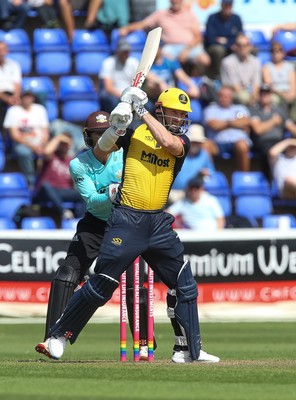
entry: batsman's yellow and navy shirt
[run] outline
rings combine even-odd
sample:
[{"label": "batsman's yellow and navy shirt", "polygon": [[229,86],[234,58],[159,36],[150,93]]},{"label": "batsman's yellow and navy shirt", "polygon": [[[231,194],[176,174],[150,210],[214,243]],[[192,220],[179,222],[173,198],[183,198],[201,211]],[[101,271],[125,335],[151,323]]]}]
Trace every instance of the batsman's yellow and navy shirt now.
[{"label": "batsman's yellow and navy shirt", "polygon": [[171,186],[174,180],[181,168],[190,147],[190,142],[186,135],[178,136],[183,145],[183,153],[178,157],[173,156],[165,150],[158,144],[145,123],[134,130],[128,130],[125,136],[119,138],[116,143],[118,148],[123,148],[123,160],[124,164],[122,181],[115,202],[116,205],[121,205],[143,211],[152,211],[161,210],[166,206]]}]

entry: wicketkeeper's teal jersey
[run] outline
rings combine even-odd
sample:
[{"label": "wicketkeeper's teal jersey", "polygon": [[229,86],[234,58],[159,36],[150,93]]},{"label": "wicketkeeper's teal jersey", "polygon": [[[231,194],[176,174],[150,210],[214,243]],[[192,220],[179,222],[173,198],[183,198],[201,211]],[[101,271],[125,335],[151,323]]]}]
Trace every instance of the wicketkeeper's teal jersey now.
[{"label": "wicketkeeper's teal jersey", "polygon": [[92,150],[90,149],[79,155],[70,162],[70,172],[78,191],[86,202],[88,212],[100,219],[106,221],[111,213],[112,203],[109,198],[109,183],[121,183],[123,164],[123,154],[122,150],[111,153],[107,162],[105,165],[101,164],[94,155]]}]

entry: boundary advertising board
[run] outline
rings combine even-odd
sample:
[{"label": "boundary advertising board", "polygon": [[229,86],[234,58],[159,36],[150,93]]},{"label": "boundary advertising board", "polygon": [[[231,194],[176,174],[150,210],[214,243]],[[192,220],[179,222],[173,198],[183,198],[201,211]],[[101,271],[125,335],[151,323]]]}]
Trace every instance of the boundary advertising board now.
[{"label": "boundary advertising board", "polygon": [[[226,230],[209,234],[202,234],[189,231],[177,231],[184,245],[186,259],[190,260],[191,267],[199,287],[199,302],[220,302],[224,301],[247,302],[267,302],[296,300],[296,230],[281,231],[277,230],[251,229],[241,229],[239,230]],[[1,231],[0,236],[0,301],[17,302],[47,302],[49,287],[49,283],[58,267],[61,260],[65,257],[67,248],[72,236],[72,231]],[[157,283],[155,296],[160,299],[165,299],[166,289],[161,283]]]}]

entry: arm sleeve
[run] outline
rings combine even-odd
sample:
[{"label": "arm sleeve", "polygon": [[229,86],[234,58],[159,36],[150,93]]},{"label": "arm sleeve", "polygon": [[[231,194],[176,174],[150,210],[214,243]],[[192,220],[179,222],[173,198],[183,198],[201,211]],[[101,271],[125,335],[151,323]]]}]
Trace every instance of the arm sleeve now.
[{"label": "arm sleeve", "polygon": [[143,25],[143,29],[146,30],[150,28],[151,29],[158,26],[161,26],[161,22],[162,10],[156,10],[141,21]]},{"label": "arm sleeve", "polygon": [[78,161],[77,159],[73,159],[70,163],[69,170],[70,168],[70,173],[75,184],[76,188],[83,198],[89,208],[102,208],[102,206],[106,205],[110,206],[110,200],[108,194],[108,186],[104,192],[102,189],[102,193],[98,193],[94,183],[83,167]]}]

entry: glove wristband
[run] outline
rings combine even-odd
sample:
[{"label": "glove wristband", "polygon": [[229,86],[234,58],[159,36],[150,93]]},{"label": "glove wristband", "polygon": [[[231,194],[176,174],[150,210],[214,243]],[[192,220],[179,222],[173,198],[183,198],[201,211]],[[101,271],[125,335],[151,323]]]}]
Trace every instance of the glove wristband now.
[{"label": "glove wristband", "polygon": [[141,119],[144,115],[148,113],[148,112],[143,105],[134,105],[134,110],[137,116]]}]

